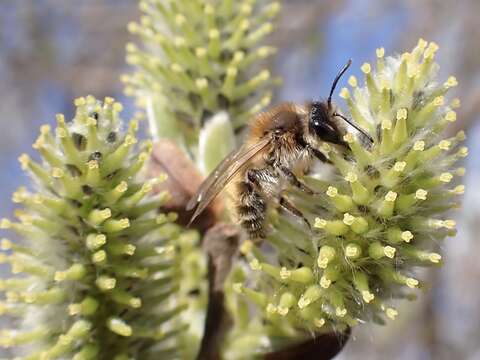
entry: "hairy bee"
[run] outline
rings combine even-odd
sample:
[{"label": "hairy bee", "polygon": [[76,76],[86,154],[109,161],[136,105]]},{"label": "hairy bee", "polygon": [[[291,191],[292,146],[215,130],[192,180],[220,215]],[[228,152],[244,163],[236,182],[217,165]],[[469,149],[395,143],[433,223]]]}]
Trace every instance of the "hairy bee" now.
[{"label": "hairy bee", "polygon": [[264,223],[268,207],[272,205],[277,206],[302,219],[310,226],[307,219],[303,215],[283,194],[288,185],[294,186],[308,194],[314,195],[314,191],[297,179],[296,174],[304,174],[315,158],[323,162],[329,162],[328,158],[318,149],[322,142],[334,144],[345,151],[349,149],[348,144],[343,140],[346,130],[339,119],[348,123],[372,142],[372,138],[363,130],[335,110],[331,102],[332,95],[339,80],[351,64],[351,59],[335,77],[327,102],[314,101],[301,105],[293,103],[284,103],[256,116],[249,125],[249,134],[243,146],[226,157],[203,183],[187,205],[187,211],[195,209],[190,224],[230,182],[236,181],[237,212],[240,224],[247,232],[251,239],[265,238]]}]

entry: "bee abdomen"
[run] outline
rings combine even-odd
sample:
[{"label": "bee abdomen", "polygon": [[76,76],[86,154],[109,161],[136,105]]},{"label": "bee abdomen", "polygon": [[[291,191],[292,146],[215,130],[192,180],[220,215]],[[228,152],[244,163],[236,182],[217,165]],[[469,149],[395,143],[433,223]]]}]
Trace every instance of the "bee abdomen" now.
[{"label": "bee abdomen", "polygon": [[262,196],[255,189],[252,185],[246,182],[241,182],[239,185],[240,189],[239,190],[240,196],[239,203],[237,210],[241,226],[244,228],[252,239],[265,237],[263,230],[266,210],[266,203]]}]

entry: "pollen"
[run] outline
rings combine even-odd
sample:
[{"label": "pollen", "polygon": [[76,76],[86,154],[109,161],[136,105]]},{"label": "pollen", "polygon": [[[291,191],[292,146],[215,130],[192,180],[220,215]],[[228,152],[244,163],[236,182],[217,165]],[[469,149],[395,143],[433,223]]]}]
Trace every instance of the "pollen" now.
[{"label": "pollen", "polygon": [[280,278],[284,280],[285,280],[289,279],[291,275],[291,271],[289,271],[286,267],[282,267],[279,273]]},{"label": "pollen", "polygon": [[381,48],[377,48],[376,50],[376,54],[377,58],[383,58],[385,53],[385,50],[382,46]]},{"label": "pollen", "polygon": [[457,120],[457,116],[456,112],[452,110],[453,111],[448,111],[445,117],[446,120],[451,122],[455,122]]},{"label": "pollen", "polygon": [[427,191],[423,189],[418,189],[415,193],[415,199],[420,200],[426,200],[428,192],[429,191]]},{"label": "pollen", "polygon": [[8,219],[4,218],[0,220],[0,229],[7,229],[11,228],[12,224],[12,222]]},{"label": "pollen", "polygon": [[337,196],[338,194],[338,189],[336,187],[330,186],[329,186],[326,192],[327,196],[331,197],[332,198]]},{"label": "pollen", "polygon": [[259,76],[260,80],[265,81],[269,79],[271,75],[269,70],[264,70],[260,72]]},{"label": "pollen", "polygon": [[98,169],[99,168],[99,164],[98,161],[94,160],[92,160],[88,162],[87,165],[90,170]]},{"label": "pollen", "polygon": [[392,320],[395,320],[398,314],[398,311],[392,308],[387,308],[385,312],[387,317]]},{"label": "pollen", "polygon": [[412,56],[411,53],[407,52],[405,52],[401,54],[401,60],[404,61],[408,62],[410,61]]},{"label": "pollen", "polygon": [[118,192],[122,193],[126,192],[128,188],[128,184],[124,181],[121,182],[121,183],[116,186],[115,190]]},{"label": "pollen", "polygon": [[344,87],[344,88],[341,89],[340,94],[339,94],[341,98],[345,99],[349,99],[350,97],[350,93],[348,89]]},{"label": "pollen", "polygon": [[325,289],[327,289],[329,288],[331,284],[331,280],[329,279],[324,275],[323,275],[320,280],[320,286]]},{"label": "pollen", "polygon": [[395,201],[397,197],[397,193],[392,191],[389,191],[385,196],[385,201],[393,202]]},{"label": "pollen", "polygon": [[438,147],[442,150],[446,151],[449,150],[451,146],[451,142],[447,140],[443,140],[439,142]]},{"label": "pollen", "polygon": [[62,178],[64,177],[64,173],[63,169],[55,167],[55,168],[52,169],[51,173],[54,178]]},{"label": "pollen", "polygon": [[414,143],[413,150],[418,151],[424,151],[425,147],[425,142],[421,140],[419,141],[417,141]]},{"label": "pollen", "polygon": [[393,167],[394,171],[398,172],[402,172],[405,168],[407,164],[405,164],[407,163],[403,161],[401,162],[396,162]]},{"label": "pollen", "polygon": [[348,82],[350,86],[354,88],[358,86],[357,78],[353,75],[349,77]]},{"label": "pollen", "polygon": [[353,183],[357,181],[358,180],[358,176],[354,173],[352,172],[348,172],[345,178],[345,180],[351,183]]},{"label": "pollen", "polygon": [[464,141],[466,139],[466,135],[464,131],[462,130],[458,132],[457,133],[455,136],[456,139],[460,141]]},{"label": "pollen", "polygon": [[451,173],[447,172],[446,173],[442,173],[439,178],[440,181],[445,183],[449,183],[452,180],[453,176]]},{"label": "pollen", "polygon": [[368,62],[364,63],[361,67],[362,72],[366,74],[369,74],[371,71],[371,66]]},{"label": "pollen", "polygon": [[419,283],[419,281],[413,278],[410,277],[405,280],[405,283],[408,287],[413,289],[414,288],[418,287]]},{"label": "pollen", "polygon": [[408,113],[407,109],[405,108],[401,108],[403,109],[398,109],[396,115],[396,119],[399,120],[403,119],[407,119]]},{"label": "pollen", "polygon": [[314,321],[313,322],[316,327],[319,328],[323,327],[325,324],[326,323],[324,318],[314,318]]},{"label": "pollen", "polygon": [[366,290],[365,290],[361,292],[363,300],[367,303],[370,303],[373,299],[374,301],[375,295],[370,292]]},{"label": "pollen", "polygon": [[409,243],[413,238],[414,237],[412,233],[411,232],[407,230],[408,231],[403,231],[401,234],[401,239],[406,242]]},{"label": "pollen", "polygon": [[121,103],[117,102],[113,104],[113,110],[118,113],[123,111],[123,105]]}]

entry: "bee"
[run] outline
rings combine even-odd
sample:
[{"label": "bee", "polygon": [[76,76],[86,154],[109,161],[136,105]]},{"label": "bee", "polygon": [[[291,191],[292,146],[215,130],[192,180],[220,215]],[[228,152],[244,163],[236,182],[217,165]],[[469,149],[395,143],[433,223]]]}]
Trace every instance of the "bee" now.
[{"label": "bee", "polygon": [[249,132],[245,142],[239,149],[229,154],[205,180],[185,207],[187,211],[195,210],[190,221],[190,225],[231,181],[236,183],[233,191],[237,202],[236,209],[240,225],[244,228],[252,240],[265,238],[265,222],[267,211],[270,206],[276,206],[301,219],[310,227],[310,223],[285,195],[286,188],[290,185],[310,195],[315,195],[314,191],[298,179],[296,174],[304,174],[315,159],[329,164],[329,159],[318,149],[322,143],[331,143],[344,152],[349,151],[349,145],[342,138],[347,132],[344,124],[347,123],[358,131],[371,142],[373,141],[369,134],[347,118],[337,112],[332,103],[332,96],[338,82],[351,64],[350,59],[336,76],[332,84],[329,96],[327,101],[311,101],[302,105],[294,103],[283,103],[254,117],[249,124]]}]

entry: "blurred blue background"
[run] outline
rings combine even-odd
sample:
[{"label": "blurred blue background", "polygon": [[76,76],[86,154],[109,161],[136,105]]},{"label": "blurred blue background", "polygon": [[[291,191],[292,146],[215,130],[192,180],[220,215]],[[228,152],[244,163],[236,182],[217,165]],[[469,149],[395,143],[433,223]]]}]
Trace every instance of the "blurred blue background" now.
[{"label": "blurred blue background", "polygon": [[[459,234],[445,243],[445,264],[441,271],[424,274],[435,285],[415,303],[401,303],[399,318],[385,327],[366,325],[359,327],[339,359],[480,359],[480,292],[478,286],[480,275],[480,264],[475,255],[480,253],[480,241],[476,240],[480,227],[480,190],[476,186],[480,180],[480,130],[478,123],[480,108],[480,29],[478,23],[480,12],[480,1],[404,0],[292,0],[284,2],[284,10],[271,41],[281,49],[272,66],[284,79],[284,85],[276,94],[277,100],[302,100],[326,97],[333,77],[350,57],[355,62],[350,74],[359,75],[361,63],[374,59],[376,48],[384,46],[387,54],[400,53],[413,47],[420,36],[441,45],[437,61],[441,64],[441,79],[454,74],[461,85],[454,90],[454,96],[462,99],[462,106],[452,132],[462,129],[467,131],[470,156],[464,165],[467,169],[464,207],[453,215],[458,222]],[[62,112],[69,116],[72,112],[72,99],[91,93],[97,97],[112,96],[124,103],[126,118],[135,111],[132,99],[124,97],[119,76],[129,70],[124,61],[124,46],[130,38],[126,30],[126,23],[139,17],[136,0],[0,0],[0,105],[1,117],[0,146],[0,217],[9,216],[13,209],[10,196],[18,186],[27,182],[16,159],[23,152],[34,154],[31,145],[37,136],[39,125],[46,123],[53,124],[56,113]]]}]

